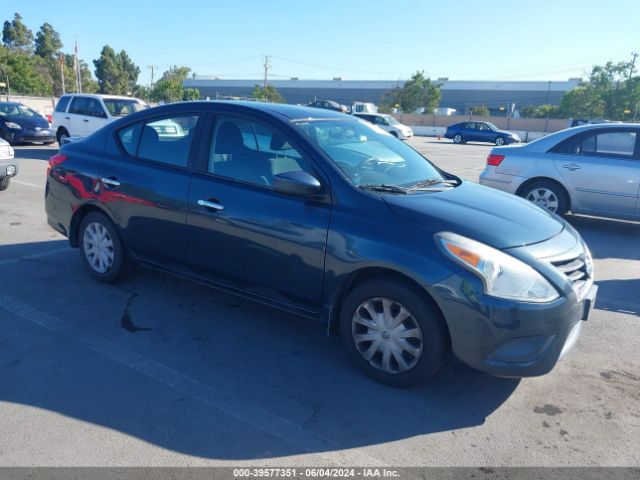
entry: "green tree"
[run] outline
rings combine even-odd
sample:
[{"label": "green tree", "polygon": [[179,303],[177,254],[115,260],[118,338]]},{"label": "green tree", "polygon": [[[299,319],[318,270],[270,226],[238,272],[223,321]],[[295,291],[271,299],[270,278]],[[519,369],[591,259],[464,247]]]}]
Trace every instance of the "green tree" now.
[{"label": "green tree", "polygon": [[4,46],[0,46],[0,75],[1,81],[9,80],[9,85],[11,92],[15,94],[36,95],[52,95],[52,85],[49,79],[45,76],[36,58],[25,53],[13,51]]},{"label": "green tree", "polygon": [[482,105],[478,105],[471,107],[471,113],[474,115],[482,117],[486,117],[490,116],[490,112],[487,106],[483,104]]},{"label": "green tree", "polygon": [[575,88],[563,94],[560,104],[560,108],[561,116],[575,118],[600,118],[604,115],[605,107],[604,102],[590,85],[584,85]]},{"label": "green tree", "polygon": [[527,118],[556,118],[560,116],[560,108],[555,105],[528,105],[521,108],[520,111],[521,116]]},{"label": "green tree", "polygon": [[267,85],[266,88],[260,86],[256,84],[252,93],[252,97],[260,101],[275,103],[285,103],[285,100],[275,87],[271,85]]},{"label": "green tree", "polygon": [[406,81],[402,87],[397,87],[384,95],[382,102],[384,109],[390,109],[397,104],[406,113],[412,113],[419,110],[423,110],[425,114],[431,114],[438,107],[441,97],[440,87],[425,76],[423,71],[416,71],[408,81]]},{"label": "green tree", "polygon": [[191,71],[188,67],[182,66],[183,67],[172,66],[169,70],[165,71],[161,77],[152,87],[150,94],[151,99],[155,101],[169,103],[190,100],[194,100],[199,98],[199,91],[195,89],[184,89],[183,83],[189,75]]},{"label": "green tree", "polygon": [[3,26],[2,39],[4,45],[11,50],[24,52],[27,53],[32,51],[34,39],[33,32],[22,22],[22,18],[19,13],[15,13],[13,21],[5,21]]},{"label": "green tree", "polygon": [[105,45],[102,50],[99,58],[93,62],[95,67],[95,73],[98,83],[100,93],[108,94],[131,95],[136,89],[136,84],[140,71],[139,67],[136,66],[124,50],[117,54],[110,46]]},{"label": "green tree", "polygon": [[44,23],[40,28],[35,37],[35,54],[45,59],[57,61],[58,59],[58,54],[63,45],[58,32],[48,23]]}]

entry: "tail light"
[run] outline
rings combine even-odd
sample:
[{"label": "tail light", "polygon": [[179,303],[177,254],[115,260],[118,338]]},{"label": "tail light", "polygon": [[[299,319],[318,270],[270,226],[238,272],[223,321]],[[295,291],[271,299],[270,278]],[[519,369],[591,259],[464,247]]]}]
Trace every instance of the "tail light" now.
[{"label": "tail light", "polygon": [[52,125],[53,121],[52,115],[50,114],[46,114],[46,118],[50,126]]},{"label": "tail light", "polygon": [[504,155],[490,154],[489,154],[487,158],[487,165],[492,166],[499,166],[505,157]]},{"label": "tail light", "polygon": [[66,155],[62,154],[56,154],[49,159],[47,170],[47,175],[48,177],[50,173],[53,168],[61,164],[69,158]]}]

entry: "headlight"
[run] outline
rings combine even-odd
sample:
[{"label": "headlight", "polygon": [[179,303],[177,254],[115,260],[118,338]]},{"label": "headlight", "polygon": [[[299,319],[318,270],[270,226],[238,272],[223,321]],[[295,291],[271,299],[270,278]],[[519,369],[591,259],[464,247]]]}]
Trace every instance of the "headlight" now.
[{"label": "headlight", "polygon": [[18,124],[14,122],[5,122],[5,126],[8,128],[16,130],[19,130],[23,128]]},{"label": "headlight", "polygon": [[500,298],[539,303],[549,302],[559,298],[559,294],[553,286],[533,268],[521,261],[490,246],[450,232],[443,232],[435,235],[435,239],[446,255],[479,277],[483,281],[484,292],[488,295]]}]

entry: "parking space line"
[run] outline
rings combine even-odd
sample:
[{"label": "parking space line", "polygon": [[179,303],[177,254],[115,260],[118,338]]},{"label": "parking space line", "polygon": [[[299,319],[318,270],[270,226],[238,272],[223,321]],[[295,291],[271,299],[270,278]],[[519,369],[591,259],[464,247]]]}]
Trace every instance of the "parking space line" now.
[{"label": "parking space line", "polygon": [[28,260],[44,258],[56,255],[60,253],[69,252],[73,250],[69,247],[55,249],[35,254],[25,255],[20,257],[0,260],[0,266],[2,266],[17,263],[24,260]]},{"label": "parking space line", "polygon": [[26,186],[39,189],[44,189],[45,187],[45,185],[36,184],[19,180],[12,180],[12,183],[18,184],[19,185]]},{"label": "parking space line", "polygon": [[348,453],[334,442],[314,432],[307,431],[297,424],[244,401],[218,392],[212,387],[133,351],[127,349],[107,339],[83,332],[71,323],[6,296],[0,294],[0,308],[62,336],[73,342],[137,372],[155,381],[200,401],[241,422],[258,429],[293,447],[292,454],[309,453],[319,455],[331,464],[352,465],[384,466],[386,462],[355,449],[349,449]]}]

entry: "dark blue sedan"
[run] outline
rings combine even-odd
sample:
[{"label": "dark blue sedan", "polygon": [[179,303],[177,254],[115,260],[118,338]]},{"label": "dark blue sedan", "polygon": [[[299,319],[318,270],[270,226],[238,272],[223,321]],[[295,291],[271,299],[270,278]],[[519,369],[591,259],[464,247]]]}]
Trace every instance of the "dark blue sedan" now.
[{"label": "dark blue sedan", "polygon": [[375,380],[398,386],[416,384],[432,376],[452,353],[464,363],[486,372],[506,376],[528,376],[546,374],[573,346],[596,298],[589,251],[577,232],[562,219],[520,198],[463,180],[436,167],[416,151],[367,122],[338,113],[284,105],[234,102],[186,102],[145,110],[115,121],[83,140],[67,144],[49,162],[44,200],[49,224],[77,247],[87,271],[99,281],[116,282],[132,271],[133,264],[142,263],[325,323],[329,333],[338,333],[354,362]]},{"label": "dark blue sedan", "polygon": [[13,102],[0,102],[0,136],[6,140],[11,144],[24,143],[22,142],[51,144],[56,141],[55,135],[46,118],[45,118],[32,109],[22,104]]},{"label": "dark blue sedan", "polygon": [[448,126],[445,133],[445,138],[451,139],[458,144],[469,142],[485,142],[494,144],[499,146],[514,143],[519,143],[521,140],[517,134],[507,131],[501,130],[493,124],[489,122],[473,121],[467,121]]}]

